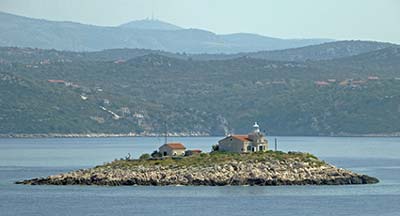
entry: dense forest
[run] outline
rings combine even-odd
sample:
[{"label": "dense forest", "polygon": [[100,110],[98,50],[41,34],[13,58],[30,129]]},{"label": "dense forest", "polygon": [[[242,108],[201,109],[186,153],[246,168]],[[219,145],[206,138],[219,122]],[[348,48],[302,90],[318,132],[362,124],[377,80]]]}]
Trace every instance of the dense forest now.
[{"label": "dense forest", "polygon": [[[198,55],[176,54],[158,51],[130,49],[110,50],[98,52],[71,52],[23,48],[0,48],[0,134],[73,133],[128,133],[147,134],[164,132],[167,123],[169,132],[190,135],[222,135],[228,133],[247,133],[252,122],[258,121],[268,134],[281,135],[345,135],[392,134],[400,132],[400,78],[400,48],[395,45],[356,41],[352,43],[336,42],[319,46],[321,55],[315,55],[317,47],[281,51],[279,59],[253,56],[255,52],[235,56],[219,55]],[[369,44],[360,49],[360,43]],[[338,52],[331,51],[335,44]],[[321,56],[329,50],[329,56]]]}]

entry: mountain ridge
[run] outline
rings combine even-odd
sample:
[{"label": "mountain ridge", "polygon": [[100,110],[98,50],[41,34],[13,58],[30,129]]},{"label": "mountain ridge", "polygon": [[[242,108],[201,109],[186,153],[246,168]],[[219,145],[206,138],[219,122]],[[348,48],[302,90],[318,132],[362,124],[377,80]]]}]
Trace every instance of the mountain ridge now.
[{"label": "mountain ridge", "polygon": [[[248,130],[247,125],[254,121],[258,121],[271,133],[277,135],[330,135],[395,134],[400,131],[400,125],[392,123],[400,121],[399,109],[400,105],[400,73],[400,48],[390,47],[354,56],[330,60],[308,61],[297,62],[257,59],[244,56],[235,59],[219,60],[195,60],[188,58],[176,58],[155,53],[144,55],[124,61],[101,60],[83,57],[71,61],[51,60],[43,50],[41,57],[37,59],[28,58],[0,63],[0,104],[1,134],[86,133],[161,134],[164,130],[162,122],[169,121],[169,131],[180,134],[222,135],[226,133],[242,133]],[[19,53],[28,53],[33,50],[17,49]],[[23,80],[10,81],[9,76],[18,77]],[[58,55],[50,51],[50,55]],[[29,55],[37,56],[34,52]]]},{"label": "mountain ridge", "polygon": [[[207,60],[222,60],[233,59],[243,57],[248,57],[258,59],[281,61],[290,61],[299,62],[325,60],[344,58],[383,49],[390,47],[400,47],[399,45],[395,44],[370,41],[336,41],[317,45],[313,45],[299,48],[282,50],[231,54],[196,54],[174,53],[159,50],[139,49],[131,49],[127,48],[119,49],[109,49],[100,51],[88,52],[82,52],[66,51],[29,48],[7,47],[0,47],[0,60],[14,62],[38,61],[47,59],[55,61],[89,60],[110,61],[124,61],[141,56],[151,54],[157,54],[180,59]],[[336,50],[340,50],[340,52],[333,52],[328,50],[332,48]]]},{"label": "mountain ridge", "polygon": [[173,24],[159,20],[153,19],[142,19],[144,20],[139,20],[131,21],[120,25],[117,27],[130,28],[139,29],[158,30],[182,30],[183,28]]},{"label": "mountain ridge", "polygon": [[142,48],[175,52],[198,53],[232,53],[282,49],[298,47],[330,41],[329,39],[280,39],[256,35],[243,37],[243,34],[220,35],[206,30],[194,29],[189,29],[165,30],[165,28],[171,29],[170,24],[162,29],[137,28],[138,23],[135,24],[136,28],[129,28],[129,23],[121,26],[111,27],[105,27],[66,21],[50,21],[42,19],[36,19],[0,12],[0,46],[8,46],[29,47],[75,51],[97,51],[105,49],[122,48]]}]

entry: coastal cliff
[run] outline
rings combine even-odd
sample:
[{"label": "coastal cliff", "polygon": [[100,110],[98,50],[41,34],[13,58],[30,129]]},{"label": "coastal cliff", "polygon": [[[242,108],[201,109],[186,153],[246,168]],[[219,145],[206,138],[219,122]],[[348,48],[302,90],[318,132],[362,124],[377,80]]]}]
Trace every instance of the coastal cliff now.
[{"label": "coastal cliff", "polygon": [[182,158],[170,158],[131,160],[117,160],[103,165],[88,169],[83,169],[63,174],[55,175],[43,178],[38,178],[16,182],[18,184],[41,185],[105,185],[109,186],[132,185],[152,185],[156,186],[173,185],[198,185],[213,186],[236,185],[257,185],[261,186],[276,185],[333,185],[356,184],[371,184],[380,182],[376,178],[356,173],[330,165],[310,154],[306,153],[290,152],[288,153],[268,151],[270,152],[246,154],[220,153],[200,154]]}]

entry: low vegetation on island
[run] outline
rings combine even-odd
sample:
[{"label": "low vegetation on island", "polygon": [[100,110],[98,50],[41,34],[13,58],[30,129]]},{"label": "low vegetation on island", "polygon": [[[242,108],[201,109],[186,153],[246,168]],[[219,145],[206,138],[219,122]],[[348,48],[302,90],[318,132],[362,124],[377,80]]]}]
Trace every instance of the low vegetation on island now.
[{"label": "low vegetation on island", "polygon": [[370,184],[380,182],[376,178],[358,174],[342,169],[333,166],[308,153],[271,151],[252,153],[230,153],[217,152],[204,153],[183,157],[152,157],[148,154],[144,154],[138,159],[121,159],[92,168],[79,170],[68,173],[22,181],[16,184],[44,185],[105,185],[109,186],[132,185],[151,185],[155,186],[176,185],[198,185],[213,186],[236,185],[257,185],[261,186],[276,185],[333,185],[356,184]]}]

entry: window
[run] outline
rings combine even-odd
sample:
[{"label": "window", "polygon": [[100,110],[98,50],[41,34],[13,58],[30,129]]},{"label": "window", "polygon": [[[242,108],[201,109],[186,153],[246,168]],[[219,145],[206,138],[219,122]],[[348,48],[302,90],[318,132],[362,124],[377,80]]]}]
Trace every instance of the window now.
[{"label": "window", "polygon": [[247,147],[248,152],[249,151],[251,151],[251,146],[249,144]]},{"label": "window", "polygon": [[261,144],[259,147],[259,151],[263,151],[263,146]]}]

